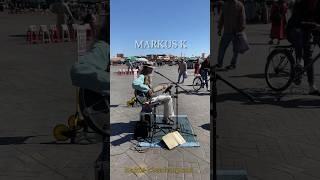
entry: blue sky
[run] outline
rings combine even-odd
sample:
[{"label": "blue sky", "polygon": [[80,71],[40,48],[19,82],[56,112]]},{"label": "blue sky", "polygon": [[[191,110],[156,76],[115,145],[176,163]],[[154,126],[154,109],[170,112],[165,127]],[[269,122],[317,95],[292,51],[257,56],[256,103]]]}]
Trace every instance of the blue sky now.
[{"label": "blue sky", "polygon": [[[111,18],[110,16],[111,42],[111,57],[114,57],[118,53],[123,53],[127,56],[152,54],[157,53],[157,54],[161,53],[178,55],[182,54],[188,56],[196,55],[200,56],[202,52],[209,53],[210,41],[209,30],[210,32],[210,17],[209,0],[111,0],[110,3]],[[135,47],[135,40],[187,40],[187,49],[177,48],[179,49],[139,49]]]}]

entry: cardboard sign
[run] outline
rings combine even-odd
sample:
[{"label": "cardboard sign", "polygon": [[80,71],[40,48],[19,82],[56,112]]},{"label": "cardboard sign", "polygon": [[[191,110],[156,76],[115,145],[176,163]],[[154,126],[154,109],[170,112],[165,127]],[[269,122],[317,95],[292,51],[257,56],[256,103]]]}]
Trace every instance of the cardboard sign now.
[{"label": "cardboard sign", "polygon": [[162,137],[162,139],[167,146],[170,150],[179,145],[186,143],[186,142],[183,137],[182,137],[178,131],[177,131],[170,133]]}]

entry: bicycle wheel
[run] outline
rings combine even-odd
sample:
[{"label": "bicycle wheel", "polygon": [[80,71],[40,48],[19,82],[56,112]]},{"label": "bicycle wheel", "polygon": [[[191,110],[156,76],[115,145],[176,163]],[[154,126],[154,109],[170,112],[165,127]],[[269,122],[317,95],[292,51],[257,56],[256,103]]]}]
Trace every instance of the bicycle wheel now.
[{"label": "bicycle wheel", "polygon": [[199,91],[201,89],[202,81],[200,77],[195,77],[193,81],[193,88],[195,91]]},{"label": "bicycle wheel", "polygon": [[102,135],[107,135],[107,131],[109,128],[108,120],[109,106],[109,102],[107,102],[107,97],[105,97],[98,93],[85,89],[80,89],[79,92],[79,102],[80,110],[85,119],[85,121],[91,129],[98,133]]},{"label": "bicycle wheel", "polygon": [[289,50],[285,49],[274,49],[270,54],[267,59],[267,62],[265,68],[265,78],[268,85],[272,90],[277,91],[283,91],[288,88],[291,84],[293,80],[294,74],[294,59],[291,52]]}]

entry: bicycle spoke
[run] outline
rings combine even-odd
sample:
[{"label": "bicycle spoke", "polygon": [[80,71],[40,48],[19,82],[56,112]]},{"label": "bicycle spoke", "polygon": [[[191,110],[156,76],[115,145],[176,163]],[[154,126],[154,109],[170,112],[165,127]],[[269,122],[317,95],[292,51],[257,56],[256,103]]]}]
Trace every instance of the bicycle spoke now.
[{"label": "bicycle spoke", "polygon": [[284,69],[289,62],[287,60],[286,63],[281,67],[284,67]]},{"label": "bicycle spoke", "polygon": [[275,65],[273,60],[271,60],[272,65],[273,69],[276,69]]},{"label": "bicycle spoke", "polygon": [[280,56],[280,61],[278,65],[279,67],[283,62],[283,60],[285,57]]},{"label": "bicycle spoke", "polygon": [[268,64],[268,66],[265,73],[266,73],[267,82],[269,86],[275,90],[279,90],[283,88],[287,85],[291,78],[291,74],[292,70],[291,67],[291,63],[287,55],[283,52],[275,52],[274,55],[270,57]]}]

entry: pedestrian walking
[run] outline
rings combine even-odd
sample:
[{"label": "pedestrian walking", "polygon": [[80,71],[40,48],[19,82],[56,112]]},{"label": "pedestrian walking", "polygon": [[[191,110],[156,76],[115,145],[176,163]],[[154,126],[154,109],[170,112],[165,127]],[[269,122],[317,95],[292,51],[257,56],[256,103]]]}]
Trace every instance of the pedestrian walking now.
[{"label": "pedestrian walking", "polygon": [[209,58],[206,58],[201,64],[200,71],[201,77],[203,81],[202,87],[201,87],[202,89],[205,84],[206,86],[207,91],[209,91],[208,82],[208,75],[210,68]]},{"label": "pedestrian walking", "polygon": [[[53,3],[50,8],[52,12],[56,14],[57,18],[57,25],[58,31],[61,35],[62,33],[62,25],[64,24],[68,24],[74,21],[74,18],[70,10],[67,2],[69,1],[65,0],[59,0],[59,2]],[[69,20],[69,23],[68,22]]]},{"label": "pedestrian walking", "polygon": [[97,21],[96,17],[92,12],[91,10],[88,10],[86,15],[83,20],[83,24],[89,24],[93,34],[91,35],[94,36],[95,36],[96,32]]},{"label": "pedestrian walking", "polygon": [[231,42],[233,43],[233,56],[230,65],[225,68],[228,69],[235,69],[236,67],[238,55],[236,38],[237,40],[237,34],[243,32],[245,28],[246,20],[245,10],[243,5],[240,1],[236,0],[226,0],[225,4],[224,5],[223,10],[218,23],[218,35],[221,36],[221,33],[223,29],[223,34],[221,40],[220,40],[218,56],[218,63],[215,68],[222,68],[225,53],[228,47]]},{"label": "pedestrian walking", "polygon": [[224,1],[220,0],[218,0],[217,3],[217,11],[218,15],[220,15],[222,11],[224,3]]},{"label": "pedestrian walking", "polygon": [[127,72],[130,72],[130,70],[133,71],[134,67],[131,61],[128,60],[126,63],[126,64],[128,68]]},{"label": "pedestrian walking", "polygon": [[183,60],[181,60],[180,64],[179,62],[178,71],[179,75],[178,76],[178,82],[176,83],[180,83],[180,80],[182,76],[182,80],[181,84],[185,83],[184,82],[185,77],[186,79],[187,73],[186,75],[187,66],[186,62]]},{"label": "pedestrian walking", "polygon": [[269,20],[269,12],[268,8],[269,9],[266,1],[263,1],[261,4],[261,20],[264,24],[268,24]]},{"label": "pedestrian walking", "polygon": [[277,42],[277,44],[280,44],[280,41],[284,39],[285,39],[286,35],[285,32],[285,28],[287,23],[286,18],[288,7],[287,2],[286,4],[283,0],[279,0],[274,2],[271,9],[271,13],[270,17],[272,24],[270,35],[271,40],[270,38],[269,44],[273,44],[273,40],[275,39],[279,40]]},{"label": "pedestrian walking", "polygon": [[246,17],[248,22],[253,22],[256,17],[256,11],[255,2],[252,0],[247,0],[245,3],[245,12],[247,16]]},{"label": "pedestrian walking", "polygon": [[200,62],[198,58],[195,64],[195,68],[194,75],[195,75],[199,74],[200,64]]},{"label": "pedestrian walking", "polygon": [[[292,14],[288,22],[287,29],[288,39],[293,45],[295,49],[295,54],[298,62],[303,58],[304,62],[304,66],[308,66],[312,61],[313,47],[312,49],[311,41],[312,35],[316,38],[319,37],[319,34],[313,33],[312,29],[306,26],[301,22],[308,22],[320,24],[320,0],[310,0],[306,1],[296,1],[294,5]],[[307,68],[307,75],[309,87],[309,95],[320,95],[320,92],[314,83],[314,69],[313,64]],[[320,42],[318,39],[318,46]],[[296,81],[296,85],[299,81]],[[302,65],[301,66],[302,69]]]}]

